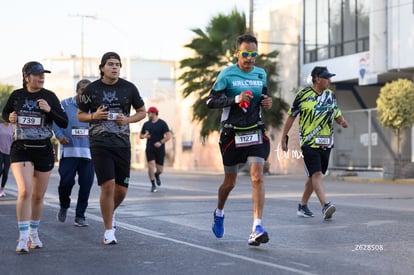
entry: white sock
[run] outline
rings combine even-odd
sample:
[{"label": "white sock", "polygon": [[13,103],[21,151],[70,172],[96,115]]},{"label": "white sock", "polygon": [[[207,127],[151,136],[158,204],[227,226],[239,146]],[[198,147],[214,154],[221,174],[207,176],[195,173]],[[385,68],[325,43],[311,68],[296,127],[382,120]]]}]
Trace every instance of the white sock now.
[{"label": "white sock", "polygon": [[221,210],[217,208],[215,211],[215,215],[221,217],[225,216],[224,215],[224,211],[222,208]]},{"label": "white sock", "polygon": [[115,216],[116,212],[114,210],[112,220],[112,228],[115,229],[116,229],[116,223]]},{"label": "white sock", "polygon": [[115,232],[115,230],[113,229],[106,229],[105,232],[105,236],[108,234],[114,234]]},{"label": "white sock", "polygon": [[40,224],[40,220],[30,220],[29,229],[29,234],[37,233],[38,231],[39,226]]},{"label": "white sock", "polygon": [[22,222],[18,222],[19,236],[20,239],[24,239],[28,238],[29,234],[29,221],[20,221]]},{"label": "white sock", "polygon": [[255,230],[257,225],[260,225],[261,227],[262,223],[262,220],[260,219],[255,219],[253,223],[253,232]]}]

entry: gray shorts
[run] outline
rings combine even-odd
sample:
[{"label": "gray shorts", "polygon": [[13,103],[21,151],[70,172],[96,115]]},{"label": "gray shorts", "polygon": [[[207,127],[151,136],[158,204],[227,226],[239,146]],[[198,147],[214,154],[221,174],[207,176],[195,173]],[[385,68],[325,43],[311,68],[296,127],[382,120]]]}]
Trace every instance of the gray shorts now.
[{"label": "gray shorts", "polygon": [[[236,165],[230,166],[224,166],[224,172],[227,174],[238,173],[238,170],[243,167],[246,163],[241,163]],[[250,165],[252,163],[260,163],[264,165],[265,161],[265,159],[260,157],[248,157],[247,160],[248,165]]]}]

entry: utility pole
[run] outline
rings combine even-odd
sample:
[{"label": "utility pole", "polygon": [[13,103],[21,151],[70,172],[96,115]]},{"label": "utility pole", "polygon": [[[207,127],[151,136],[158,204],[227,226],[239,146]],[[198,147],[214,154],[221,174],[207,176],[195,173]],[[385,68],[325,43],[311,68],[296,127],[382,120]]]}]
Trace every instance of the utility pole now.
[{"label": "utility pole", "polygon": [[252,35],[254,35],[253,22],[254,6],[254,0],[250,0],[249,11],[249,33]]},{"label": "utility pole", "polygon": [[81,60],[79,76],[79,80],[83,79],[84,75],[84,19],[87,18],[97,20],[97,18],[96,16],[81,14],[78,14],[74,15],[70,15],[68,16],[75,17],[80,17],[81,19],[81,50],[80,48],[81,54],[80,53]]}]

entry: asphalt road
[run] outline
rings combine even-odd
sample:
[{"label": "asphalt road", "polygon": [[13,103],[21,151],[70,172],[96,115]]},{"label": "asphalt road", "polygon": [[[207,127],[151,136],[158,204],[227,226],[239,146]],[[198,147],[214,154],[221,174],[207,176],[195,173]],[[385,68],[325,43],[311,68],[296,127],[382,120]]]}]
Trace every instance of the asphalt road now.
[{"label": "asphalt road", "polygon": [[[107,246],[102,244],[104,230],[99,207],[99,188],[94,184],[87,213],[89,227],[79,228],[73,226],[74,212],[73,202],[66,223],[56,222],[56,214],[58,210],[57,187],[59,180],[56,167],[49,185],[39,232],[45,248],[31,251],[26,255],[18,255],[14,252],[18,235],[15,212],[16,186],[12,175],[6,187],[7,197],[0,199],[0,274],[102,274],[247,274],[414,274],[414,240],[414,184],[391,184],[362,179],[358,182],[343,181],[330,178],[325,179],[327,196],[338,208],[331,221],[323,221],[317,197],[311,197],[310,207],[316,215],[313,219],[296,217],[297,204],[303,190],[304,176],[288,176],[276,175],[266,176],[266,200],[263,220],[265,229],[269,232],[270,242],[257,247],[251,247],[247,245],[252,223],[251,187],[248,176],[241,174],[237,185],[230,197],[225,209],[225,236],[221,239],[216,239],[211,230],[212,214],[216,204],[217,188],[222,180],[222,174],[202,172],[180,172],[168,171],[162,175],[162,184],[157,193],[151,193],[146,171],[133,171],[127,197],[117,214],[117,245]],[[76,202],[77,187],[72,196]]]}]

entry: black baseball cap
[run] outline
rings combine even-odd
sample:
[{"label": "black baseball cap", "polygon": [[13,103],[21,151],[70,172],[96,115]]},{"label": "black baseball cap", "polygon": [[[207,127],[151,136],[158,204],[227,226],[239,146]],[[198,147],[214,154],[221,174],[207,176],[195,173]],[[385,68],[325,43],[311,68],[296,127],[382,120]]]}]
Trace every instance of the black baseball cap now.
[{"label": "black baseball cap", "polygon": [[328,79],[336,75],[328,71],[327,67],[324,67],[318,66],[314,68],[311,73],[312,79],[315,79],[317,77]]},{"label": "black baseball cap", "polygon": [[32,61],[27,63],[23,66],[22,71],[23,75],[37,74],[46,73],[51,73],[51,71],[49,70],[45,70],[42,64],[38,62],[34,61]]},{"label": "black baseball cap", "polygon": [[[112,58],[117,59],[121,62],[121,59],[119,55],[115,52],[108,52],[104,54],[101,59],[100,68],[101,68],[105,65],[107,60]],[[122,64],[121,65],[122,67]]]}]

